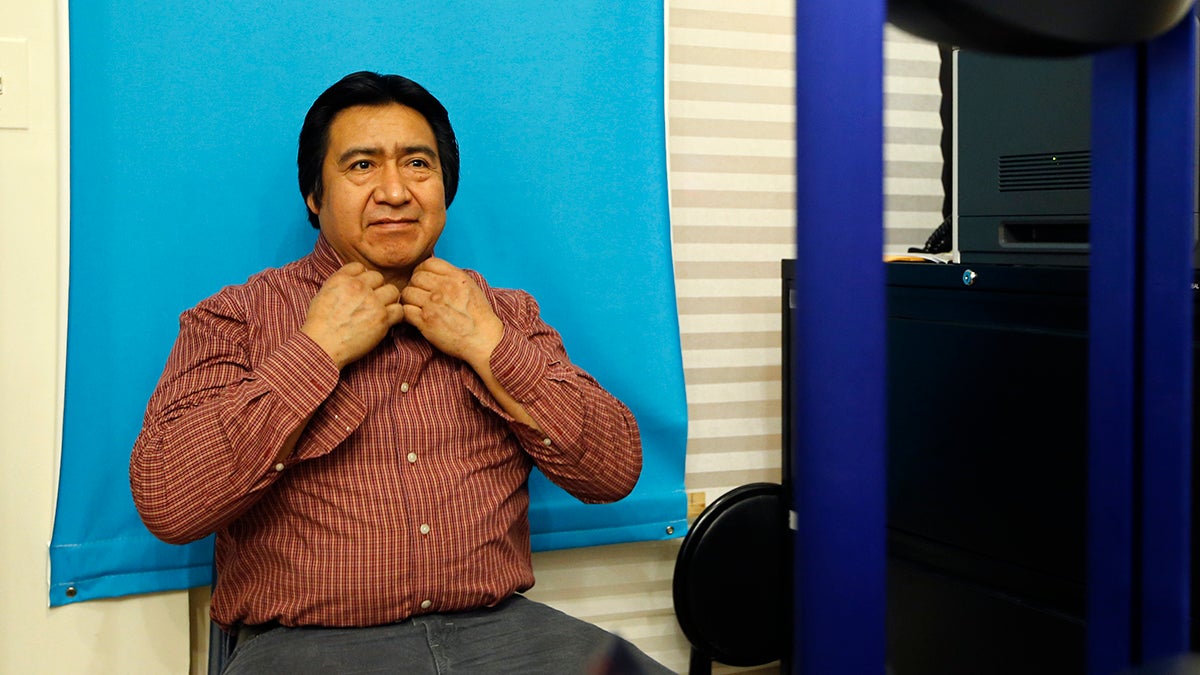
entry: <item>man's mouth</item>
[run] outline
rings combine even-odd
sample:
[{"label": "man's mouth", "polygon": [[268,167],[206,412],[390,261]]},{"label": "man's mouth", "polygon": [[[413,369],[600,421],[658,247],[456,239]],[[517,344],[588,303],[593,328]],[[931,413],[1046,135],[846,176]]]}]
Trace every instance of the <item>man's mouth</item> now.
[{"label": "man's mouth", "polygon": [[379,218],[369,221],[369,226],[399,226],[415,224],[418,220],[410,218]]}]

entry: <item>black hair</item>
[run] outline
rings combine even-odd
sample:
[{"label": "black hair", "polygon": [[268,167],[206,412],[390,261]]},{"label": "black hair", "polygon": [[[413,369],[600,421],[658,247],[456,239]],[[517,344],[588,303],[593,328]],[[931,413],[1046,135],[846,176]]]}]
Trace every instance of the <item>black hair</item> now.
[{"label": "black hair", "polygon": [[[457,142],[446,110],[437,98],[416,82],[399,75],[385,75],[361,70],[346,76],[323,92],[314,102],[306,115],[299,137],[297,159],[299,188],[305,201],[311,194],[318,205],[323,199],[322,167],[328,148],[330,126],[341,111],[354,106],[376,106],[394,103],[406,106],[420,113],[430,125],[436,141],[441,166],[446,205],[450,205],[457,191],[459,172],[459,152]],[[308,210],[308,219],[314,228],[319,228],[319,220],[316,214]]]}]

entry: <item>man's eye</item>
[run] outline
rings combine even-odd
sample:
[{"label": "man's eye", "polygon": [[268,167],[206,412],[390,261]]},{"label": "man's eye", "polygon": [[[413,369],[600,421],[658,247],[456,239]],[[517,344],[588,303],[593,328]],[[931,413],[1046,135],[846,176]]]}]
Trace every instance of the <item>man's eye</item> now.
[{"label": "man's eye", "polygon": [[430,163],[423,159],[418,158],[412,160],[410,164],[416,168],[430,168]]},{"label": "man's eye", "polygon": [[367,160],[360,160],[355,162],[352,166],[353,169],[360,170],[365,170],[371,168],[371,163]]}]

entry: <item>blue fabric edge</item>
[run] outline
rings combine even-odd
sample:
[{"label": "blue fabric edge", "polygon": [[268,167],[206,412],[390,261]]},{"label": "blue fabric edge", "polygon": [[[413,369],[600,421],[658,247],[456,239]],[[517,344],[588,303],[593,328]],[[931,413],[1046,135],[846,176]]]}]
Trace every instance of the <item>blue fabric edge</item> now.
[{"label": "blue fabric edge", "polygon": [[565,531],[536,534],[531,536],[531,548],[535,552],[573,548],[581,548],[622,543],[631,543],[679,538],[686,534],[688,526],[686,518],[676,520],[616,527],[599,530]]},{"label": "blue fabric edge", "polygon": [[[160,592],[175,591],[212,584],[212,536],[180,548],[193,548],[198,557],[195,562],[181,567],[123,573],[104,573],[52,583],[49,590],[49,607],[57,607],[87,601]],[[686,503],[681,501],[684,517],[650,522],[604,528],[531,534],[531,548],[535,552],[674,539],[683,537],[687,532]],[[106,559],[105,549],[127,550],[131,545],[137,547],[172,546],[147,535],[144,540],[133,542],[122,540],[84,546],[50,547],[50,563],[52,568],[57,563],[70,568],[69,558],[84,557],[94,562]],[[75,564],[74,569],[90,566]]]}]

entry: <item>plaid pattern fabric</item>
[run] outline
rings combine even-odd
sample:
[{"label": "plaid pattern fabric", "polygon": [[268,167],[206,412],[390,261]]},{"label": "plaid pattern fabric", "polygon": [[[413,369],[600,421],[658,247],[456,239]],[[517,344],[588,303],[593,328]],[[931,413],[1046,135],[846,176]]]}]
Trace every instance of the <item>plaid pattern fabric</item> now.
[{"label": "plaid pattern fabric", "polygon": [[[147,527],[166,542],[183,543],[217,532],[216,559],[219,581],[213,596],[212,617],[223,626],[278,621],[286,625],[363,626],[395,622],[412,615],[486,607],[533,584],[529,542],[527,477],[534,464],[561,487],[585,502],[617,501],[632,489],[642,468],[638,426],[629,410],[569,361],[558,333],[540,319],[537,303],[523,291],[490,288],[473,272],[506,329],[490,363],[499,382],[538,422],[544,433],[511,420],[467,365],[432,348],[412,326],[398,324],[374,350],[339,373],[328,356],[299,330],[312,296],[341,263],[322,237],[310,255],[282,268],[265,271],[206,300],[181,316],[179,336],[148,407],[129,468],[134,501]],[[294,452],[280,464],[274,459],[289,436],[302,429]]]}]

